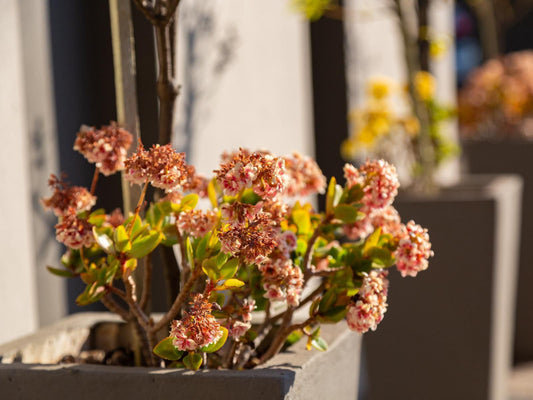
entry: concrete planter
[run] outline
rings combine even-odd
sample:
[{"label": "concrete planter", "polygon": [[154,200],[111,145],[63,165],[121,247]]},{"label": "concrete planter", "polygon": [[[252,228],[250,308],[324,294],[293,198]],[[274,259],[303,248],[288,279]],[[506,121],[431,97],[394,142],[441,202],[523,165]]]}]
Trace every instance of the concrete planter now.
[{"label": "concrete planter", "polygon": [[[0,346],[3,363],[19,359],[25,363],[0,364],[0,399],[60,399],[74,397],[78,400],[126,398],[130,400],[175,398],[220,400],[227,399],[336,399],[354,400],[357,395],[357,377],[359,373],[359,360],[361,336],[347,330],[343,323],[323,326],[322,335],[330,345],[328,352],[306,351],[304,341],[299,342],[288,351],[277,356],[264,366],[252,370],[240,371],[223,371],[209,370],[196,372],[177,370],[137,367],[118,367],[82,364],[50,365],[65,354],[74,353],[88,346],[93,340],[91,333],[97,322],[117,320],[110,313],[83,313],[66,318],[57,324],[22,339]],[[44,364],[35,364],[42,359]]]},{"label": "concrete planter", "polygon": [[470,141],[464,143],[464,159],[467,170],[472,173],[511,173],[521,175],[524,181],[522,217],[519,265],[519,278],[518,282],[514,348],[514,358],[515,362],[533,361],[533,320],[531,311],[533,307],[533,292],[531,288],[533,284],[533,252],[531,247],[533,235],[533,184],[533,170],[532,166],[533,152],[533,141],[515,139],[502,141]]},{"label": "concrete planter", "polygon": [[369,399],[447,400],[452,399],[507,399],[507,380],[511,370],[513,317],[514,313],[520,209],[522,183],[519,177],[510,175],[494,176],[468,176],[459,185],[442,191],[438,196],[432,198],[403,194],[394,202],[404,221],[411,219],[428,228],[436,255],[430,262],[430,269],[419,274],[416,279],[402,278],[396,271],[390,272],[391,286],[388,311],[377,331],[365,335],[363,341],[363,355],[366,359]]}]

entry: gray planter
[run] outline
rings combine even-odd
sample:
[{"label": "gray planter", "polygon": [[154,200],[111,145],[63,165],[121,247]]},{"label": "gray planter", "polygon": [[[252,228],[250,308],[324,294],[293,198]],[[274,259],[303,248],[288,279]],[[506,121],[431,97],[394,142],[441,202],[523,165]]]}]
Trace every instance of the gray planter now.
[{"label": "gray planter", "polygon": [[471,173],[512,173],[521,175],[524,181],[522,217],[519,265],[519,276],[518,285],[515,329],[514,358],[515,362],[533,361],[533,320],[532,316],[533,302],[533,259],[532,243],[533,237],[533,188],[533,141],[516,139],[494,142],[482,141],[473,141],[464,143],[465,166]]},{"label": "gray planter", "polygon": [[431,198],[405,194],[400,196],[395,203],[404,221],[411,219],[428,228],[435,253],[428,270],[421,273],[415,279],[403,278],[395,271],[391,272],[390,306],[377,331],[365,335],[363,341],[363,354],[366,358],[369,399],[443,400],[456,399],[507,399],[507,380],[511,369],[512,347],[512,331],[515,297],[521,190],[521,178],[503,174],[502,176],[470,176],[455,187],[443,190],[438,196]]},{"label": "gray planter", "polygon": [[[84,313],[69,317],[55,325],[22,339],[0,346],[3,363],[19,359],[33,364],[20,363],[0,364],[0,399],[59,399],[74,398],[78,400],[91,399],[104,400],[122,398],[131,400],[138,399],[168,399],[172,398],[195,399],[266,399],[341,399],[352,400],[356,399],[361,336],[347,330],[343,323],[323,326],[321,334],[330,345],[328,352],[306,351],[304,341],[300,341],[288,351],[277,356],[264,366],[252,370],[240,371],[221,371],[211,370],[195,372],[179,370],[133,367],[120,367],[80,364],[49,365],[69,352],[74,354],[92,341],[91,331],[97,322],[117,320],[109,313]],[[99,329],[111,329],[109,324],[101,324]],[[34,364],[40,360],[46,364]]]}]

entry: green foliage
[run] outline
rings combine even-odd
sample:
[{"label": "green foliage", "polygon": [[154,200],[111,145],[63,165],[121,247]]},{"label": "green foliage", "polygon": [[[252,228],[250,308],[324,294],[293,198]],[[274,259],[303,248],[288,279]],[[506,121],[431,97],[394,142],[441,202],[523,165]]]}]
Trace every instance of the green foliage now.
[{"label": "green foliage", "polygon": [[174,361],[179,360],[184,356],[185,352],[178,350],[173,344],[174,338],[169,336],[162,340],[154,347],[153,352],[156,355],[164,359]]},{"label": "green foliage", "polygon": [[202,355],[198,353],[190,352],[188,355],[183,358],[183,363],[187,369],[191,370],[196,371],[201,367],[203,361],[202,356]]}]

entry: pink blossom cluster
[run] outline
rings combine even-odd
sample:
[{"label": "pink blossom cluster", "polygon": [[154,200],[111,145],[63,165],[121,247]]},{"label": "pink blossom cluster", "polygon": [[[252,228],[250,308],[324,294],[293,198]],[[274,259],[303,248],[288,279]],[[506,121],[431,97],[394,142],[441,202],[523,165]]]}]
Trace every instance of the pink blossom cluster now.
[{"label": "pink blossom cluster", "polygon": [[56,233],[56,239],[68,247],[75,249],[79,249],[83,247],[89,247],[94,243],[94,239],[92,231],[92,225],[87,220],[78,217],[73,209],[70,209],[70,212],[62,216],[60,222],[55,225]]},{"label": "pink blossom cluster", "polygon": [[48,184],[53,190],[53,193],[51,197],[46,199],[41,199],[44,209],[52,209],[55,215],[59,217],[68,213],[72,210],[77,213],[90,210],[94,205],[96,201],[96,197],[90,194],[88,190],[82,187],[76,186],[70,186],[63,178],[65,177],[59,178],[52,174],[49,179]]},{"label": "pink blossom cluster", "polygon": [[387,278],[388,272],[381,270],[373,270],[364,277],[362,285],[355,301],[348,305],[346,317],[348,327],[352,330],[361,333],[366,333],[369,329],[376,330],[377,326],[382,320],[387,308],[387,295],[389,282]]},{"label": "pink blossom cluster", "polygon": [[304,156],[296,152],[295,152],[290,156],[284,156],[285,166],[289,180],[284,194],[290,197],[305,196],[317,193],[324,193],[326,186],[326,179],[318,165],[312,158]]},{"label": "pink blossom cluster", "polygon": [[153,145],[149,150],[145,150],[142,144],[139,144],[137,151],[125,161],[126,179],[135,184],[142,184],[149,182],[155,187],[163,189],[167,192],[178,190],[188,183],[191,177],[191,173],[195,169],[185,164],[185,154],[176,152],[169,143],[163,146],[157,145]]},{"label": "pink blossom cluster", "polygon": [[173,344],[178,350],[185,351],[194,351],[202,347],[215,342],[220,339],[222,333],[220,329],[220,325],[211,313],[213,305],[201,294],[194,294],[189,311],[184,313],[182,320],[173,320],[171,324],[170,336],[173,337]]},{"label": "pink blossom cluster", "polygon": [[217,213],[210,210],[187,210],[180,213],[178,219],[178,226],[180,230],[196,238],[204,236],[206,234],[217,224],[218,220]]},{"label": "pink blossom cluster", "polygon": [[428,268],[428,259],[433,256],[433,253],[427,230],[416,224],[412,220],[405,225],[403,237],[399,239],[398,247],[395,252],[396,262],[396,266],[403,277],[410,276],[415,277],[417,273]]},{"label": "pink blossom cluster", "polygon": [[255,152],[250,154],[245,150],[241,149],[230,161],[221,164],[219,169],[215,171],[217,181],[222,188],[225,195],[231,196],[235,196],[246,188],[253,188],[253,191],[264,199],[274,199],[284,191],[287,184],[288,178],[285,172],[285,163],[283,158],[275,157],[269,154]]},{"label": "pink blossom cluster", "polygon": [[392,203],[398,192],[399,184],[398,176],[395,167],[383,160],[377,160],[373,161],[368,161],[358,169],[349,164],[345,164],[344,172],[348,187],[358,184],[363,188],[364,196],[362,200],[363,206],[362,212],[369,213],[375,210],[384,208]]},{"label": "pink blossom cluster", "polygon": [[75,141],[74,150],[78,151],[90,162],[95,164],[103,174],[107,176],[123,169],[128,150],[132,142],[132,136],[128,131],[118,126],[114,121],[110,125],[101,127],[99,130],[93,127],[82,126]]},{"label": "pink blossom cluster", "polygon": [[263,296],[273,301],[286,301],[289,306],[295,307],[299,304],[300,296],[303,286],[303,274],[300,268],[294,264],[290,258],[287,258],[280,254],[268,258],[257,266],[262,275],[263,287],[266,292]]}]

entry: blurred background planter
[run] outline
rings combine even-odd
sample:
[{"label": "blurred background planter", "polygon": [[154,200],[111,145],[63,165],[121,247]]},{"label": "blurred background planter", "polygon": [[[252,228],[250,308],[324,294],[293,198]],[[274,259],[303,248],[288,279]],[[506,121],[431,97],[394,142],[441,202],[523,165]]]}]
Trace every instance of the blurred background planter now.
[{"label": "blurred background planter", "polygon": [[513,139],[487,141],[473,140],[464,142],[464,160],[467,171],[471,173],[510,173],[522,176],[524,184],[522,200],[521,229],[516,315],[514,341],[514,363],[533,361],[533,320],[531,316],[531,310],[533,306],[533,293],[530,288],[533,283],[533,253],[530,247],[530,242],[533,237],[533,209],[527,206],[533,204],[533,170],[532,166],[533,152],[533,141],[517,137]]},{"label": "blurred background planter", "polygon": [[[430,262],[430,270],[420,273],[416,280],[403,278],[401,291],[391,290],[389,309],[378,330],[363,336],[363,356],[366,360],[366,375],[367,399],[505,399],[509,374],[511,369],[513,318],[514,314],[522,180],[516,175],[471,175],[463,178],[459,184],[442,190],[439,195],[432,197],[403,193],[394,202],[404,221],[412,219],[429,230],[435,256]],[[402,278],[394,271],[390,276],[392,289]]]},{"label": "blurred background planter", "polygon": [[0,346],[0,398],[5,399],[25,398],[58,399],[71,397],[74,392],[76,399],[115,399],[119,397],[131,399],[159,399],[176,397],[195,399],[248,399],[325,399],[330,398],[352,400],[356,398],[359,367],[361,335],[350,332],[344,324],[327,325],[322,328],[321,335],[330,345],[327,352],[305,351],[305,339],[299,342],[264,365],[252,370],[237,371],[233,370],[203,370],[195,372],[178,369],[163,369],[139,367],[121,367],[85,364],[54,364],[66,354],[76,354],[104,341],[104,347],[113,348],[127,343],[131,337],[118,323],[120,319],[109,313],[80,313],[66,318],[55,324],[31,335]]}]

